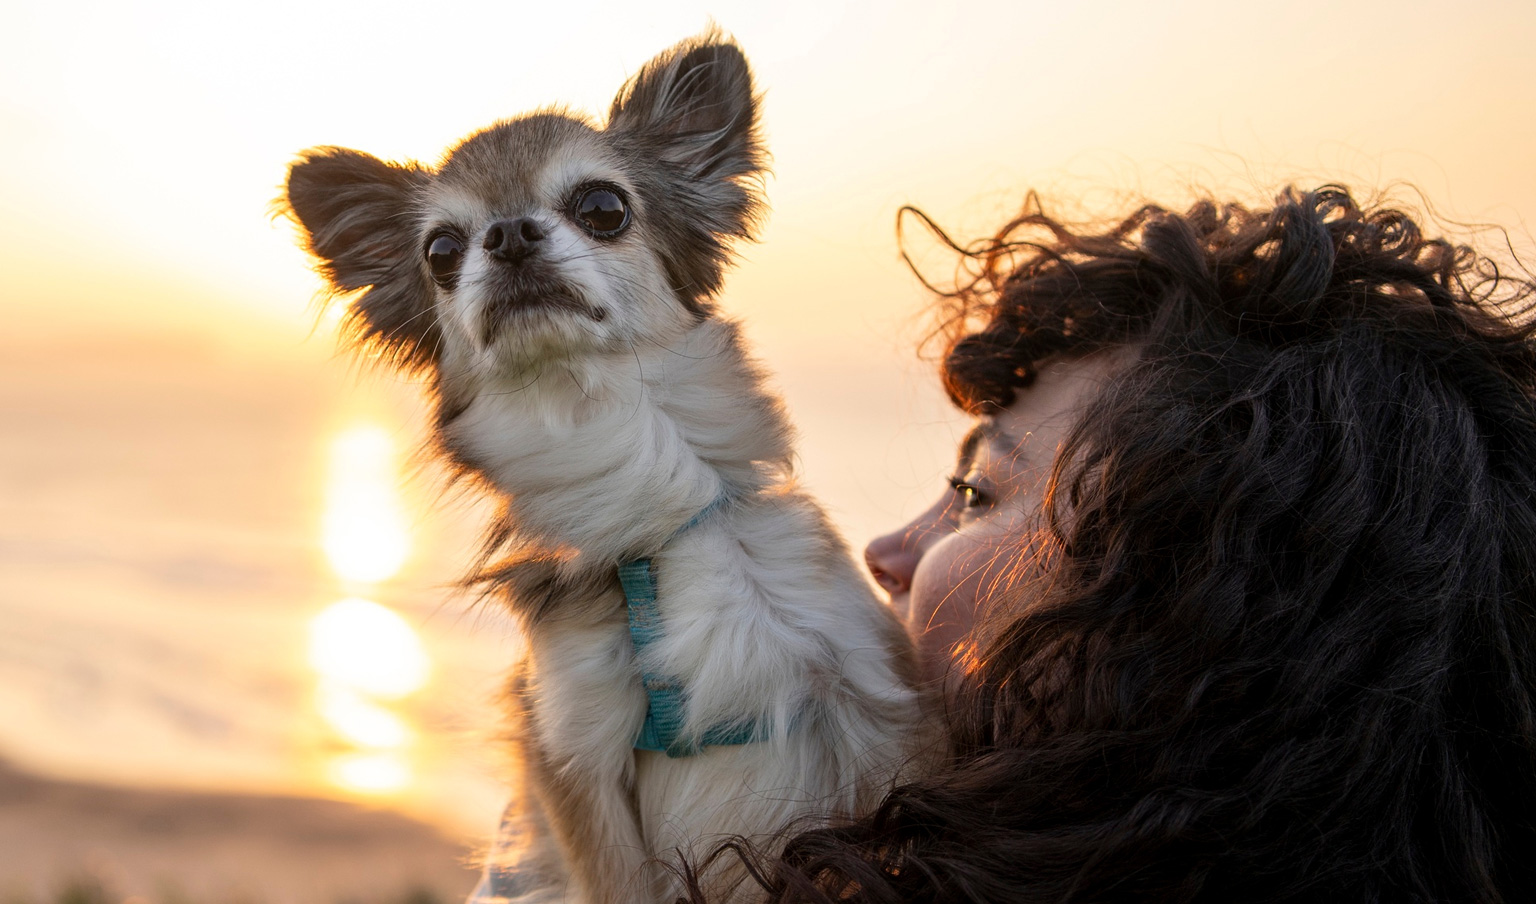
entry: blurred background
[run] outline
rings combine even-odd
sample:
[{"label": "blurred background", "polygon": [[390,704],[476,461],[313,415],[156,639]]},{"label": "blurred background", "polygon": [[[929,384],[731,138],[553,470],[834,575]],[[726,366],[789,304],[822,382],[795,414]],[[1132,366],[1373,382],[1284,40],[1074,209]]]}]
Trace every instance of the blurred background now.
[{"label": "blurred background", "polygon": [[[775,374],[800,430],[804,474],[856,547],[910,517],[940,490],[961,428],[916,350],[926,331],[928,297],[897,257],[895,210],[916,203],[962,240],[992,232],[1036,188],[1054,212],[1087,219],[1126,211],[1148,198],[1177,206],[1204,192],[1261,204],[1283,185],[1336,181],[1433,211],[1446,230],[1488,246],[1531,255],[1526,216],[1536,208],[1536,6],[1511,0],[1356,2],[779,2],[344,4],[317,0],[236,5],[160,2],[7,5],[0,52],[0,900],[13,901],[449,902],[474,884],[465,862],[493,828],[512,769],[496,745],[498,681],[520,647],[514,624],[456,589],[486,512],[476,500],[445,492],[441,473],[416,453],[424,433],[419,386],[343,355],[291,226],[269,213],[295,152],[322,143],[432,163],[450,142],[494,120],[556,102],[600,116],[621,82],[656,52],[715,21],[745,46],[765,95],[772,215],[760,243],[744,248],[723,300]],[[942,282],[956,265],[933,242],[908,236],[923,272]]]}]

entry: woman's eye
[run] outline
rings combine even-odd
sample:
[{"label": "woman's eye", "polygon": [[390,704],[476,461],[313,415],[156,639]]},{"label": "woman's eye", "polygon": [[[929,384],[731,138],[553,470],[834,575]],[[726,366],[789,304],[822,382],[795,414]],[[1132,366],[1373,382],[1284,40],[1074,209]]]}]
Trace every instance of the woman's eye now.
[{"label": "woman's eye", "polygon": [[989,501],[985,493],[976,485],[959,478],[955,478],[950,481],[951,486],[959,501],[961,508],[966,509],[971,509],[979,507],[985,504]]},{"label": "woman's eye", "polygon": [[573,207],[573,215],[577,221],[595,236],[606,238],[615,236],[626,228],[630,221],[629,211],[623,199],[616,190],[605,187],[593,187],[585,190],[578,197]]},{"label": "woman's eye", "polygon": [[440,286],[451,287],[456,278],[464,247],[460,240],[450,234],[442,233],[434,237],[429,243],[426,250],[426,258],[433,278]]}]

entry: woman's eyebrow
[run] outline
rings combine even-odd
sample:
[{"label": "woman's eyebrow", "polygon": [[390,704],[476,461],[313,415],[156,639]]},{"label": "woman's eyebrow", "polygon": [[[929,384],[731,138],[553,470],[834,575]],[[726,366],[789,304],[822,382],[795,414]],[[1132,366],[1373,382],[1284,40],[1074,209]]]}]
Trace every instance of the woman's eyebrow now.
[{"label": "woman's eyebrow", "polygon": [[976,449],[984,438],[988,422],[981,422],[972,427],[965,436],[960,445],[957,461],[959,471],[964,472],[973,463]]},{"label": "woman's eyebrow", "polygon": [[990,444],[1007,439],[1010,435],[994,422],[987,420],[978,423],[968,431],[961,444],[958,457],[958,465],[962,471],[968,468],[974,461],[976,451],[984,441]]}]

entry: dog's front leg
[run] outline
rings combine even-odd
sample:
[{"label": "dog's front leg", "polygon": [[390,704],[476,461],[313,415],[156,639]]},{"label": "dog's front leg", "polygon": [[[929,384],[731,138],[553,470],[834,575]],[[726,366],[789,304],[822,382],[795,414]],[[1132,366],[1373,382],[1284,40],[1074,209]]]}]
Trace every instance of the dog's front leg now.
[{"label": "dog's front leg", "polygon": [[514,796],[504,813],[496,838],[487,855],[482,880],[468,904],[562,904],[571,898],[572,880],[565,853],[557,840],[545,812],[544,788],[548,783],[539,766],[542,760],[534,733],[534,720],[531,707],[529,664],[525,659],[513,673],[508,689],[511,708],[509,726],[514,745]]},{"label": "dog's front leg", "polygon": [[628,904],[656,900],[660,886],[648,846],[644,842],[634,796],[634,744],[647,704],[634,670],[627,625],[622,608],[616,606],[612,615],[587,626],[565,619],[530,633],[534,681],[529,690],[534,741],[526,766],[537,783],[545,815],[565,853],[574,891],[585,904]]},{"label": "dog's front leg", "polygon": [[542,788],[547,818],[566,853],[571,892],[566,901],[587,904],[642,904],[658,900],[659,884],[642,838],[632,800],[632,790],[615,776],[552,770]]}]

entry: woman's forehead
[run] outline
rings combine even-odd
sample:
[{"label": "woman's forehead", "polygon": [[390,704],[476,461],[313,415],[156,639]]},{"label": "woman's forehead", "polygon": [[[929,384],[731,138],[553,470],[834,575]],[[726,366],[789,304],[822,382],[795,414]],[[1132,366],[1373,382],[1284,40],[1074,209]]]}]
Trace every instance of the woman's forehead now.
[{"label": "woman's forehead", "polygon": [[1013,403],[997,413],[980,419],[963,438],[959,452],[959,464],[962,469],[970,467],[985,452],[990,459],[1017,455],[1033,435],[1043,432],[1054,440],[1048,444],[1052,455],[1058,441],[1094,396],[1111,377],[1117,367],[1126,364],[1138,351],[1133,347],[1107,350],[1076,358],[1052,360],[1041,366],[1032,385],[1017,390]]}]

